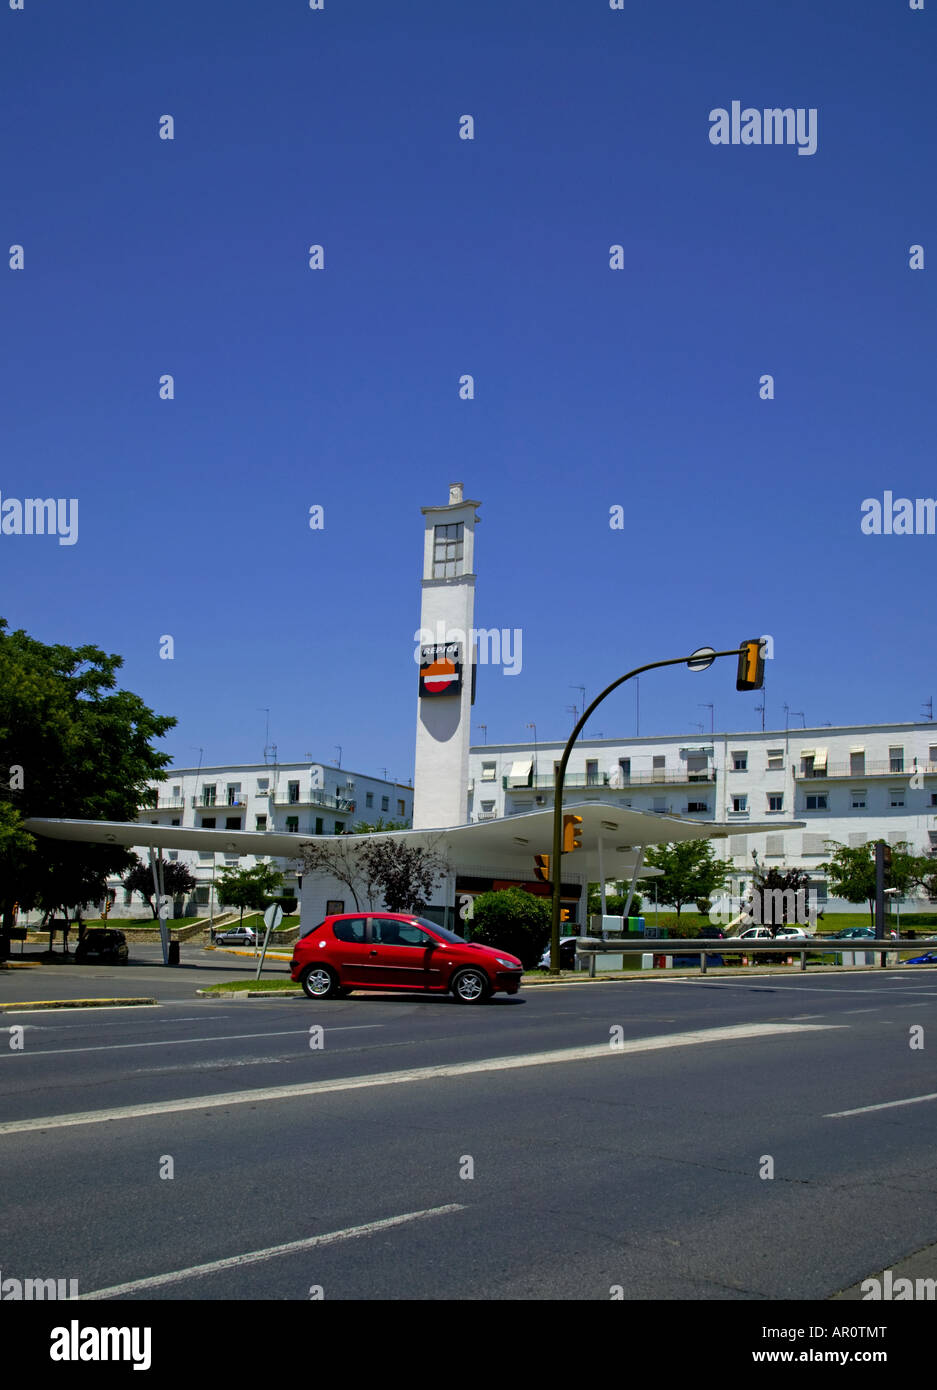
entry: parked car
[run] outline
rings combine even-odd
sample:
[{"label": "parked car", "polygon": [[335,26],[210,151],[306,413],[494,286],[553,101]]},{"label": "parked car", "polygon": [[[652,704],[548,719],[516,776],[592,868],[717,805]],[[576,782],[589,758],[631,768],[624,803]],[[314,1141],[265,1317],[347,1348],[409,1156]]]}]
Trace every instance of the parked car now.
[{"label": "parked car", "polygon": [[875,934],[874,929],[867,927],[848,927],[840,930],[836,932],[824,934],[824,939],[849,939],[874,938]]},{"label": "parked car", "polygon": [[910,964],[937,964],[937,954],[931,952],[917,957],[901,961],[902,966]]},{"label": "parked car", "polygon": [[[560,937],[560,969],[574,970],[576,966],[576,957],[575,944],[579,938],[575,936]],[[538,963],[538,968],[550,968],[551,946],[548,944]]]},{"label": "parked car", "polygon": [[216,932],[214,939],[215,944],[234,945],[254,945],[256,941],[256,934],[251,927],[237,927]]},{"label": "parked car", "polygon": [[86,931],[77,944],[74,957],[76,962],[97,961],[127,964],[129,953],[125,934],[119,930],[94,928]]},{"label": "parked car", "polygon": [[515,956],[469,941],[428,920],[408,914],[331,914],[295,943],[290,968],[291,978],[301,984],[307,997],[318,1000],[345,996],[355,989],[443,994],[449,992],[462,1004],[481,1003],[494,993],[517,994],[524,968]]}]

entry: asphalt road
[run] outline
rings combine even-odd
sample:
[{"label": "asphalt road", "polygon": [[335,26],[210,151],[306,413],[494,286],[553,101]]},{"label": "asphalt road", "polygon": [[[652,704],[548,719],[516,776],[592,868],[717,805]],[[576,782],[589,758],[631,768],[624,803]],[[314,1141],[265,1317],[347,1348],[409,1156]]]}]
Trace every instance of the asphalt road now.
[{"label": "asphalt road", "polygon": [[2,1276],[76,1278],[81,1294],[129,1299],[307,1299],[320,1289],[325,1299],[581,1299],[806,1300],[825,1299],[937,1241],[936,974],[925,968],[824,976],[665,979],[529,988],[518,997],[467,1008],[442,999],[357,995],[345,1000],[204,1000],[193,992],[208,982],[250,974],[250,962],[188,948],[180,970],[164,969],[156,947],[140,947],[127,967],[61,965],[0,975],[0,1000],[153,995],[156,1007],[4,1013],[0,1021],[0,1147],[7,1196]]}]

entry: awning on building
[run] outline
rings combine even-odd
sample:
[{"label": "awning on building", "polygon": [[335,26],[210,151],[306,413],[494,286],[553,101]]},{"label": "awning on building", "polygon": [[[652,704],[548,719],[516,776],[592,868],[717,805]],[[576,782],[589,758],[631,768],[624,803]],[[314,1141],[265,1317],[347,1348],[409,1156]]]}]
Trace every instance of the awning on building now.
[{"label": "awning on building", "polygon": [[533,762],[532,757],[526,757],[514,761],[508,776],[508,788],[527,786],[531,785],[531,778]]}]

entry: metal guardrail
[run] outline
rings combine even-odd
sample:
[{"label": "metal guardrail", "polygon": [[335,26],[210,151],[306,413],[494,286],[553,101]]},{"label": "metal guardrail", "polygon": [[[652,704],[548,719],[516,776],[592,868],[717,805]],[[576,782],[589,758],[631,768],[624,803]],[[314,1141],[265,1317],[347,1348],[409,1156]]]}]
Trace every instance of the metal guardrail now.
[{"label": "metal guardrail", "polygon": [[865,938],[792,938],[764,940],[756,938],[701,939],[645,937],[639,945],[626,938],[578,938],[576,944],[576,955],[590,956],[590,978],[595,978],[595,957],[600,954],[628,955],[691,955],[700,957],[700,974],[707,974],[707,956],[740,955],[750,956],[766,954],[791,955],[799,953],[801,957],[800,970],[805,972],[807,954],[835,955],[877,952],[881,954],[880,965],[887,966],[887,955],[904,950],[925,954],[930,945],[937,955],[937,938],[916,940]]}]

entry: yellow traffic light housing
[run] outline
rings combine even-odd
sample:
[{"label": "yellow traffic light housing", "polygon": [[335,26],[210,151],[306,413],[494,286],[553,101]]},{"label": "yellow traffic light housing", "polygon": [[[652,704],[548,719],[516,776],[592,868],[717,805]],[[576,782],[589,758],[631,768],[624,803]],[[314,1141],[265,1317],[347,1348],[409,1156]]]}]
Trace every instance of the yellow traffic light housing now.
[{"label": "yellow traffic light housing", "polygon": [[582,819],[580,815],[570,814],[563,817],[563,852],[568,853],[582,847],[581,831]]},{"label": "yellow traffic light housing", "polygon": [[539,854],[534,857],[535,870],[534,870],[536,879],[545,882],[550,882],[550,860],[551,856],[547,854]]},{"label": "yellow traffic light housing", "polygon": [[764,658],[762,652],[762,643],[760,639],[750,639],[742,642],[740,646],[736,687],[738,691],[758,690],[762,688],[764,683]]}]

